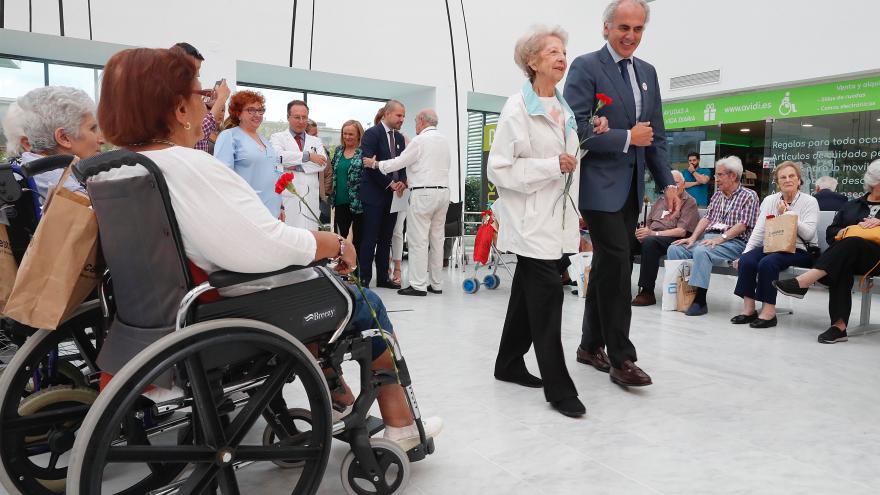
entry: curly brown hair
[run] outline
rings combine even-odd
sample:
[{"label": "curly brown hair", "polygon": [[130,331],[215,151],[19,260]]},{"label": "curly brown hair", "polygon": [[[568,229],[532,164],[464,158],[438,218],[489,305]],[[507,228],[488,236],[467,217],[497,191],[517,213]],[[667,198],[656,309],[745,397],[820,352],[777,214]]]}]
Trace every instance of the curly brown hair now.
[{"label": "curly brown hair", "polygon": [[223,129],[240,126],[240,117],[242,112],[246,106],[252,103],[258,103],[265,107],[265,98],[258,92],[247,90],[241,90],[231,97],[228,110],[229,115],[223,124]]}]

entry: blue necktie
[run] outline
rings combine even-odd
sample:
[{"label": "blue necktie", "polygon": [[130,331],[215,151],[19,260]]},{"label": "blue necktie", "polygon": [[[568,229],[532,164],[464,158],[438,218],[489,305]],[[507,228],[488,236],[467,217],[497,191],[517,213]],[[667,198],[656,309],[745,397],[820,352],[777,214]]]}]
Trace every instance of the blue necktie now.
[{"label": "blue necktie", "polygon": [[630,63],[630,59],[621,59],[618,63],[622,77],[628,88],[631,88],[631,81],[628,70],[628,64]]}]

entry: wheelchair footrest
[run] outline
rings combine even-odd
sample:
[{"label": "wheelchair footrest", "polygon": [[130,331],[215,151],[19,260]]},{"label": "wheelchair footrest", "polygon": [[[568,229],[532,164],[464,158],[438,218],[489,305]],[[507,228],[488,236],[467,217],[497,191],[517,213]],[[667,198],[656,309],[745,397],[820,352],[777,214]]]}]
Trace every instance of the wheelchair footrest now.
[{"label": "wheelchair footrest", "polygon": [[434,442],[434,438],[428,438],[424,445],[421,444],[407,451],[407,455],[410,462],[416,462],[424,459],[428,455],[433,454],[435,449]]},{"label": "wheelchair footrest", "polygon": [[368,416],[366,422],[366,427],[371,437],[384,430],[385,426],[381,418],[373,416]]}]

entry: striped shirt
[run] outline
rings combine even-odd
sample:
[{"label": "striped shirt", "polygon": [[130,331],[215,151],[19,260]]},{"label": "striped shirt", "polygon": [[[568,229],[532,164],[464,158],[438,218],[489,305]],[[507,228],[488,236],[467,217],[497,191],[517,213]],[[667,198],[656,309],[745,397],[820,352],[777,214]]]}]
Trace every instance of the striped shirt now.
[{"label": "striped shirt", "polygon": [[212,112],[208,111],[202,123],[203,138],[196,143],[194,147],[196,149],[204,151],[210,154],[213,154],[214,143],[210,138],[211,133],[219,133],[219,127]]},{"label": "striped shirt", "polygon": [[746,230],[736,237],[747,242],[755,225],[760,204],[758,196],[756,192],[739,185],[728,199],[722,191],[717,190],[711,198],[705,218],[710,222],[706,232],[723,232],[738,224],[745,224]]}]

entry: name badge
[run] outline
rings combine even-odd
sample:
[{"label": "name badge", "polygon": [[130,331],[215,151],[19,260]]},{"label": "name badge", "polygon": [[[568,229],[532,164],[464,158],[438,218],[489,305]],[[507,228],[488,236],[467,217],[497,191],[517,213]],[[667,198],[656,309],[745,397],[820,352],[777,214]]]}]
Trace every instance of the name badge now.
[{"label": "name badge", "polygon": [[663,211],[660,218],[661,219],[665,218],[670,212],[669,210],[663,210]]}]

